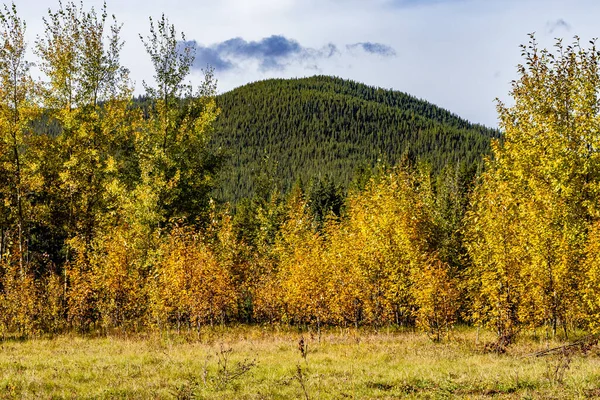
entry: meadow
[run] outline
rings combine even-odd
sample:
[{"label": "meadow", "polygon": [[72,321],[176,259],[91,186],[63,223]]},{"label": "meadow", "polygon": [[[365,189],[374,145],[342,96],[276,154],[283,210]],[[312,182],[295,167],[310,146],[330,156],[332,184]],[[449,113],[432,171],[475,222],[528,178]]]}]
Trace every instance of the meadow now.
[{"label": "meadow", "polygon": [[20,341],[7,339],[0,344],[0,398],[80,398],[279,399],[506,398],[583,398],[600,397],[600,352],[596,346],[558,351],[536,357],[535,352],[565,344],[558,341],[547,341],[543,335],[525,335],[502,354],[485,350],[485,344],[495,337],[490,333],[468,328],[455,328],[448,340],[437,343],[421,333],[391,329],[347,329],[333,328],[320,332],[293,328],[217,327],[203,328],[200,332],[127,335],[114,333],[97,337],[69,335]]}]

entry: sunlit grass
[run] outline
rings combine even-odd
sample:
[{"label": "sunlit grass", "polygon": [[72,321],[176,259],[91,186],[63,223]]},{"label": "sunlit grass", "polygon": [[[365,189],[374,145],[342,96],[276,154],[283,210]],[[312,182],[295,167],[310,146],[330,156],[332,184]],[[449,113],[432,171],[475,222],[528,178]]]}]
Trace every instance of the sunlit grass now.
[{"label": "sunlit grass", "polygon": [[[0,398],[240,398],[244,399],[285,398],[335,399],[348,398],[483,398],[492,396],[510,398],[587,398],[600,395],[600,357],[596,348],[587,354],[574,354],[569,360],[560,354],[547,357],[529,356],[534,352],[560,343],[524,338],[504,354],[484,353],[482,343],[493,338],[489,333],[477,334],[474,329],[456,330],[450,340],[435,344],[422,334],[389,329],[375,330],[331,329],[320,334],[289,328],[234,327],[205,329],[199,333],[180,334],[116,335],[96,338],[71,336],[23,341],[3,341],[0,346]],[[303,358],[297,346],[301,334],[308,346],[307,358]]]}]

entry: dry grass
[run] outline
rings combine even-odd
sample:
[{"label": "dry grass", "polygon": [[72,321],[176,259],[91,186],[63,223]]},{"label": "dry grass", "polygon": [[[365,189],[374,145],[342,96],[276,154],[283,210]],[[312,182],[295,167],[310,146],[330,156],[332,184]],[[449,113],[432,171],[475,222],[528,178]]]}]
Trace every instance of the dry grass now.
[{"label": "dry grass", "polygon": [[[527,357],[529,353],[559,344],[526,338],[501,355],[484,353],[482,342],[492,338],[484,333],[476,346],[476,332],[471,329],[455,331],[451,340],[434,344],[425,335],[384,329],[379,331],[333,329],[323,332],[320,338],[313,332],[285,329],[249,327],[207,329],[198,334],[167,334],[130,337],[119,335],[97,338],[72,336],[24,341],[5,341],[0,344],[0,398],[185,398],[259,399],[444,398],[581,398],[600,397],[600,351],[595,347],[588,354],[556,355],[545,357]],[[299,347],[300,336],[304,339],[304,358]]]}]

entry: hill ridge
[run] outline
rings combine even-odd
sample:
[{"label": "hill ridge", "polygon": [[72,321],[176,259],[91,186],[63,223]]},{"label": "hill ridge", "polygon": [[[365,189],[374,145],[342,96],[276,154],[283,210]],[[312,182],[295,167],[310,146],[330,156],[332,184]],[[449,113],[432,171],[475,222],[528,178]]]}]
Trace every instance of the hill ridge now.
[{"label": "hill ridge", "polygon": [[365,164],[373,166],[379,159],[392,165],[405,155],[430,163],[435,171],[450,163],[477,163],[489,150],[490,138],[499,136],[499,131],[472,123],[447,110],[403,92],[379,88],[340,78],[318,75],[313,77],[288,79],[276,78],[249,83],[219,95],[216,101],[223,111],[216,123],[212,146],[226,150],[229,156],[223,176],[219,197],[234,202],[255,192],[256,174],[267,168],[263,159],[268,156],[272,165],[269,173],[277,185],[285,192],[299,179],[306,183],[314,176],[326,174],[341,185],[348,185],[356,168]]}]

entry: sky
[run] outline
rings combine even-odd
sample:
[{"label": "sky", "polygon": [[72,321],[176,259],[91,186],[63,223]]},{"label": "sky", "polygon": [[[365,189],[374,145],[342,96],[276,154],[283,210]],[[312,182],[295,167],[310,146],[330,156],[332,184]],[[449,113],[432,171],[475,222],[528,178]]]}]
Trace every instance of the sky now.
[{"label": "sky", "polygon": [[[597,18],[600,13],[600,2],[593,0],[107,0],[108,12],[123,24],[122,37],[125,41],[121,61],[130,70],[137,92],[143,93],[142,81],[153,82],[153,68],[138,35],[147,35],[150,17],[159,18],[163,12],[179,32],[185,33],[186,43],[197,51],[190,81],[197,84],[202,80],[202,69],[208,64],[214,67],[220,93],[244,84],[262,79],[330,75],[362,82],[369,85],[402,91],[443,107],[471,121],[493,127],[497,127],[496,97],[510,104],[511,81],[517,78],[517,66],[522,60],[519,45],[528,42],[528,33],[534,32],[541,46],[551,48],[559,36],[569,42],[577,34],[584,43],[600,35]],[[42,18],[49,8],[57,10],[59,0],[14,0],[20,15],[27,23],[27,37],[31,50],[38,35],[43,35]],[[84,7],[100,8],[104,0],[84,0]]]}]

